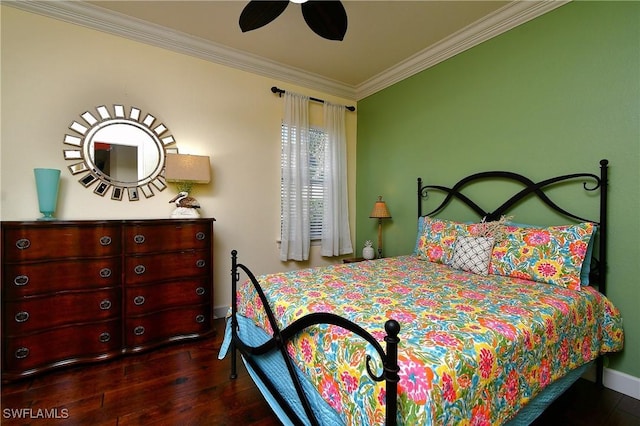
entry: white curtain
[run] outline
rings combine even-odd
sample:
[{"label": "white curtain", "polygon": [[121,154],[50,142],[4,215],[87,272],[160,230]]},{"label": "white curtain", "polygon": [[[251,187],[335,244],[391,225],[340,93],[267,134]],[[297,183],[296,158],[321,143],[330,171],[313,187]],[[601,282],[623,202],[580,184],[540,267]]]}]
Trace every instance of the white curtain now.
[{"label": "white curtain", "polygon": [[324,102],[324,125],[327,137],[324,153],[324,159],[323,218],[321,252],[321,256],[337,256],[353,252],[350,236],[350,229],[348,215],[347,166],[346,143],[345,107],[341,105],[335,105]]},{"label": "white curtain", "polygon": [[284,92],[284,125],[287,130],[287,134],[283,135],[282,146],[282,177],[283,181],[282,190],[282,215],[280,260],[284,261],[289,260],[303,261],[309,258],[310,237],[309,220],[309,184],[308,161],[309,129],[308,97],[294,93]]}]

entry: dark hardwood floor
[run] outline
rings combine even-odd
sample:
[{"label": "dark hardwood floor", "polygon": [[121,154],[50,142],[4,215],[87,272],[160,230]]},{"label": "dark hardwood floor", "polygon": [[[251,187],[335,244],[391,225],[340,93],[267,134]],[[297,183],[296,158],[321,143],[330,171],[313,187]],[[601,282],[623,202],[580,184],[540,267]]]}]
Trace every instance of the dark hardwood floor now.
[{"label": "dark hardwood floor", "polygon": [[[229,360],[217,360],[223,333],[224,320],[216,320],[217,330],[215,337],[205,340],[175,345],[151,352],[93,365],[75,367],[2,386],[2,414],[0,421],[3,425],[172,425],[279,425],[278,421],[240,363],[239,378],[233,381],[229,379]],[[640,401],[608,389],[597,389],[594,384],[581,379],[552,405],[535,423],[536,426],[551,425],[601,425],[640,426]],[[19,414],[35,417],[30,419],[17,418]],[[46,416],[57,415],[58,419],[42,419]]]}]

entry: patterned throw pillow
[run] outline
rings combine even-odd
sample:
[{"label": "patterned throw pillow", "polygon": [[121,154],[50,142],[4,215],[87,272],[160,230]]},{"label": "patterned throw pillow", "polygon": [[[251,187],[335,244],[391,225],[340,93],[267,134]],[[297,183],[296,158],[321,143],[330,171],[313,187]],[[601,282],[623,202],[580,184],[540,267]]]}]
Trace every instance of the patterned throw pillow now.
[{"label": "patterned throw pillow", "polygon": [[493,274],[508,276],[552,284],[575,290],[580,290],[580,274],[594,228],[593,223],[583,223],[575,225],[556,226],[545,228],[528,228],[516,226],[507,226],[507,237],[495,243],[492,254],[489,272]]},{"label": "patterned throw pillow", "polygon": [[438,263],[449,264],[453,253],[454,244],[458,236],[469,236],[469,225],[463,223],[446,220],[436,219],[424,216],[423,231],[418,240],[417,247],[417,253],[420,259]]},{"label": "patterned throw pillow", "polygon": [[591,263],[593,255],[593,251],[595,243],[595,235],[596,237],[598,227],[594,223],[594,229],[591,237],[589,241],[587,249],[581,271],[580,277],[582,286],[589,286],[590,282]]},{"label": "patterned throw pillow", "polygon": [[[581,281],[581,286],[588,286],[590,282],[591,263],[593,255],[593,251],[595,243],[595,239],[597,232],[598,226],[593,223],[594,229],[588,244],[587,249],[584,260],[582,265],[580,277]],[[516,227],[531,228],[541,228],[538,226],[513,222],[507,222],[507,225]]]},{"label": "patterned throw pillow", "polygon": [[457,237],[450,266],[454,268],[481,275],[486,275],[488,272],[494,240],[493,238],[487,237],[463,237]]},{"label": "patterned throw pillow", "polygon": [[419,253],[420,241],[424,231],[425,222],[426,222],[428,218],[423,216],[419,216],[418,219],[417,228],[418,228],[417,232],[417,236],[413,253],[414,255],[418,255]]}]

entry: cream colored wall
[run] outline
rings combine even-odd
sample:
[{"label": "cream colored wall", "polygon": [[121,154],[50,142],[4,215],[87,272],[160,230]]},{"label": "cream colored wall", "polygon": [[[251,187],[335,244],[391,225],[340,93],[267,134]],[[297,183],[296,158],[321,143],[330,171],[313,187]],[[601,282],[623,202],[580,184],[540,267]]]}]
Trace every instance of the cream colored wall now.
[{"label": "cream colored wall", "polygon": [[[32,169],[36,167],[60,168],[62,173],[56,216],[61,219],[108,219],[167,218],[173,208],[167,201],[176,193],[173,185],[151,198],[135,202],[111,200],[108,195],[103,198],[84,188],[66,168],[71,163],[63,158],[63,139],[68,127],[80,114],[97,106],[119,104],[138,107],[145,113],[152,113],[168,127],[182,153],[211,156],[213,183],[196,187],[193,194],[202,204],[201,215],[215,218],[215,295],[217,312],[223,312],[230,301],[230,250],[237,249],[241,260],[257,274],[331,263],[340,259],[320,257],[318,247],[312,247],[311,261],[303,263],[279,261],[279,183],[280,123],[282,116],[282,100],[268,90],[274,85],[337,103],[354,104],[353,100],[341,99],[202,60],[19,10],[3,5],[1,9],[1,148],[0,211],[2,220],[31,220],[40,216]],[[350,216],[352,233],[355,229],[355,163],[356,113],[347,112],[347,124]],[[321,119],[322,105],[312,103],[312,122]]]}]

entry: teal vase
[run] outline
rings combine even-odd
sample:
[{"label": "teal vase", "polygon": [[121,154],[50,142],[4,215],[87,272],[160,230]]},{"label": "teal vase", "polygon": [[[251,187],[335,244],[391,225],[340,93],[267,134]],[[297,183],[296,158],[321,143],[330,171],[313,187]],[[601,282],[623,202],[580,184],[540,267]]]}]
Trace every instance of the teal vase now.
[{"label": "teal vase", "polygon": [[44,215],[37,220],[56,220],[53,216],[56,208],[59,183],[61,171],[57,169],[39,168],[34,168],[39,207],[39,211]]}]

